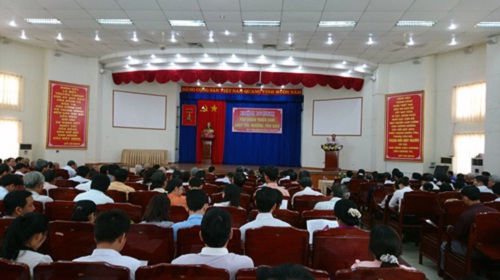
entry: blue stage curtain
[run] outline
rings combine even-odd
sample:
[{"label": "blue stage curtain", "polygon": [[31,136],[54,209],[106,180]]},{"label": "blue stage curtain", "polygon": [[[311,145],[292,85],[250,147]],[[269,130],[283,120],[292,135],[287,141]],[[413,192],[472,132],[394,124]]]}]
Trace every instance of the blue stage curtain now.
[{"label": "blue stage curtain", "polygon": [[[183,92],[180,94],[181,100],[181,104],[195,104],[199,99],[226,100],[226,119],[223,164],[256,165],[300,166],[301,142],[301,129],[302,109],[303,95],[259,95],[225,94],[187,93]],[[245,108],[281,108],[283,111],[282,130],[282,134],[250,133],[232,133],[232,111],[234,107]],[[181,126],[180,131],[179,162],[192,163],[196,162],[196,127],[192,126]]]}]

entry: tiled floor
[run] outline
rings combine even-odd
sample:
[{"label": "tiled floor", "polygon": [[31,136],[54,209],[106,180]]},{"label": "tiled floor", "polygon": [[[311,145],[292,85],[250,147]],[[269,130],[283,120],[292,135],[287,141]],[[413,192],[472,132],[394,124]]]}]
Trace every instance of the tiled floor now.
[{"label": "tiled floor", "polygon": [[423,262],[421,266],[418,262],[419,248],[412,242],[406,242],[403,246],[403,253],[402,258],[407,262],[413,267],[425,273],[427,279],[432,280],[443,280],[437,274],[436,267],[435,263],[431,261],[425,257],[423,257]]}]

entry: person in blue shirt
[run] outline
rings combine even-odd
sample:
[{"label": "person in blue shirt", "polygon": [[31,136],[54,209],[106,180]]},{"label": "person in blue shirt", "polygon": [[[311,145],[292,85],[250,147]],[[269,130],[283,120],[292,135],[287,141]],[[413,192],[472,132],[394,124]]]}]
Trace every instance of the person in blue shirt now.
[{"label": "person in blue shirt", "polygon": [[189,191],[186,195],[186,199],[188,208],[189,215],[188,220],[176,223],[172,226],[174,233],[174,241],[177,241],[177,233],[179,228],[184,228],[193,226],[197,225],[201,225],[202,218],[206,211],[208,207],[208,200],[207,196],[203,190],[194,189]]}]

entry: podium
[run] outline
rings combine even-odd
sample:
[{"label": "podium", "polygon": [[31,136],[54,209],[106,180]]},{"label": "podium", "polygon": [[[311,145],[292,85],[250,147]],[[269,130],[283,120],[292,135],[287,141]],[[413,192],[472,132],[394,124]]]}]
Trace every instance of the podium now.
[{"label": "podium", "polygon": [[325,149],[325,168],[322,170],[325,171],[340,171],[338,162],[339,156],[339,151],[326,151]]},{"label": "podium", "polygon": [[212,164],[212,149],[214,138],[215,137],[201,137],[202,145],[202,158],[201,163],[204,164]]}]

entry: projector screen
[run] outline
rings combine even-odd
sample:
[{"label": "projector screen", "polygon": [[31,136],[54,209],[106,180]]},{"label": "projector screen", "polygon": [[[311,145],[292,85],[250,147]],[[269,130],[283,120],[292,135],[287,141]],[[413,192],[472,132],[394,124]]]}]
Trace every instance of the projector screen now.
[{"label": "projector screen", "polygon": [[113,91],[113,127],[130,128],[165,130],[166,128],[166,113],[167,97],[158,95],[118,91]]},{"label": "projector screen", "polygon": [[322,100],[313,100],[313,121],[312,134],[318,136],[335,134],[338,135],[361,136],[362,122],[362,97],[357,98],[334,99]]}]

